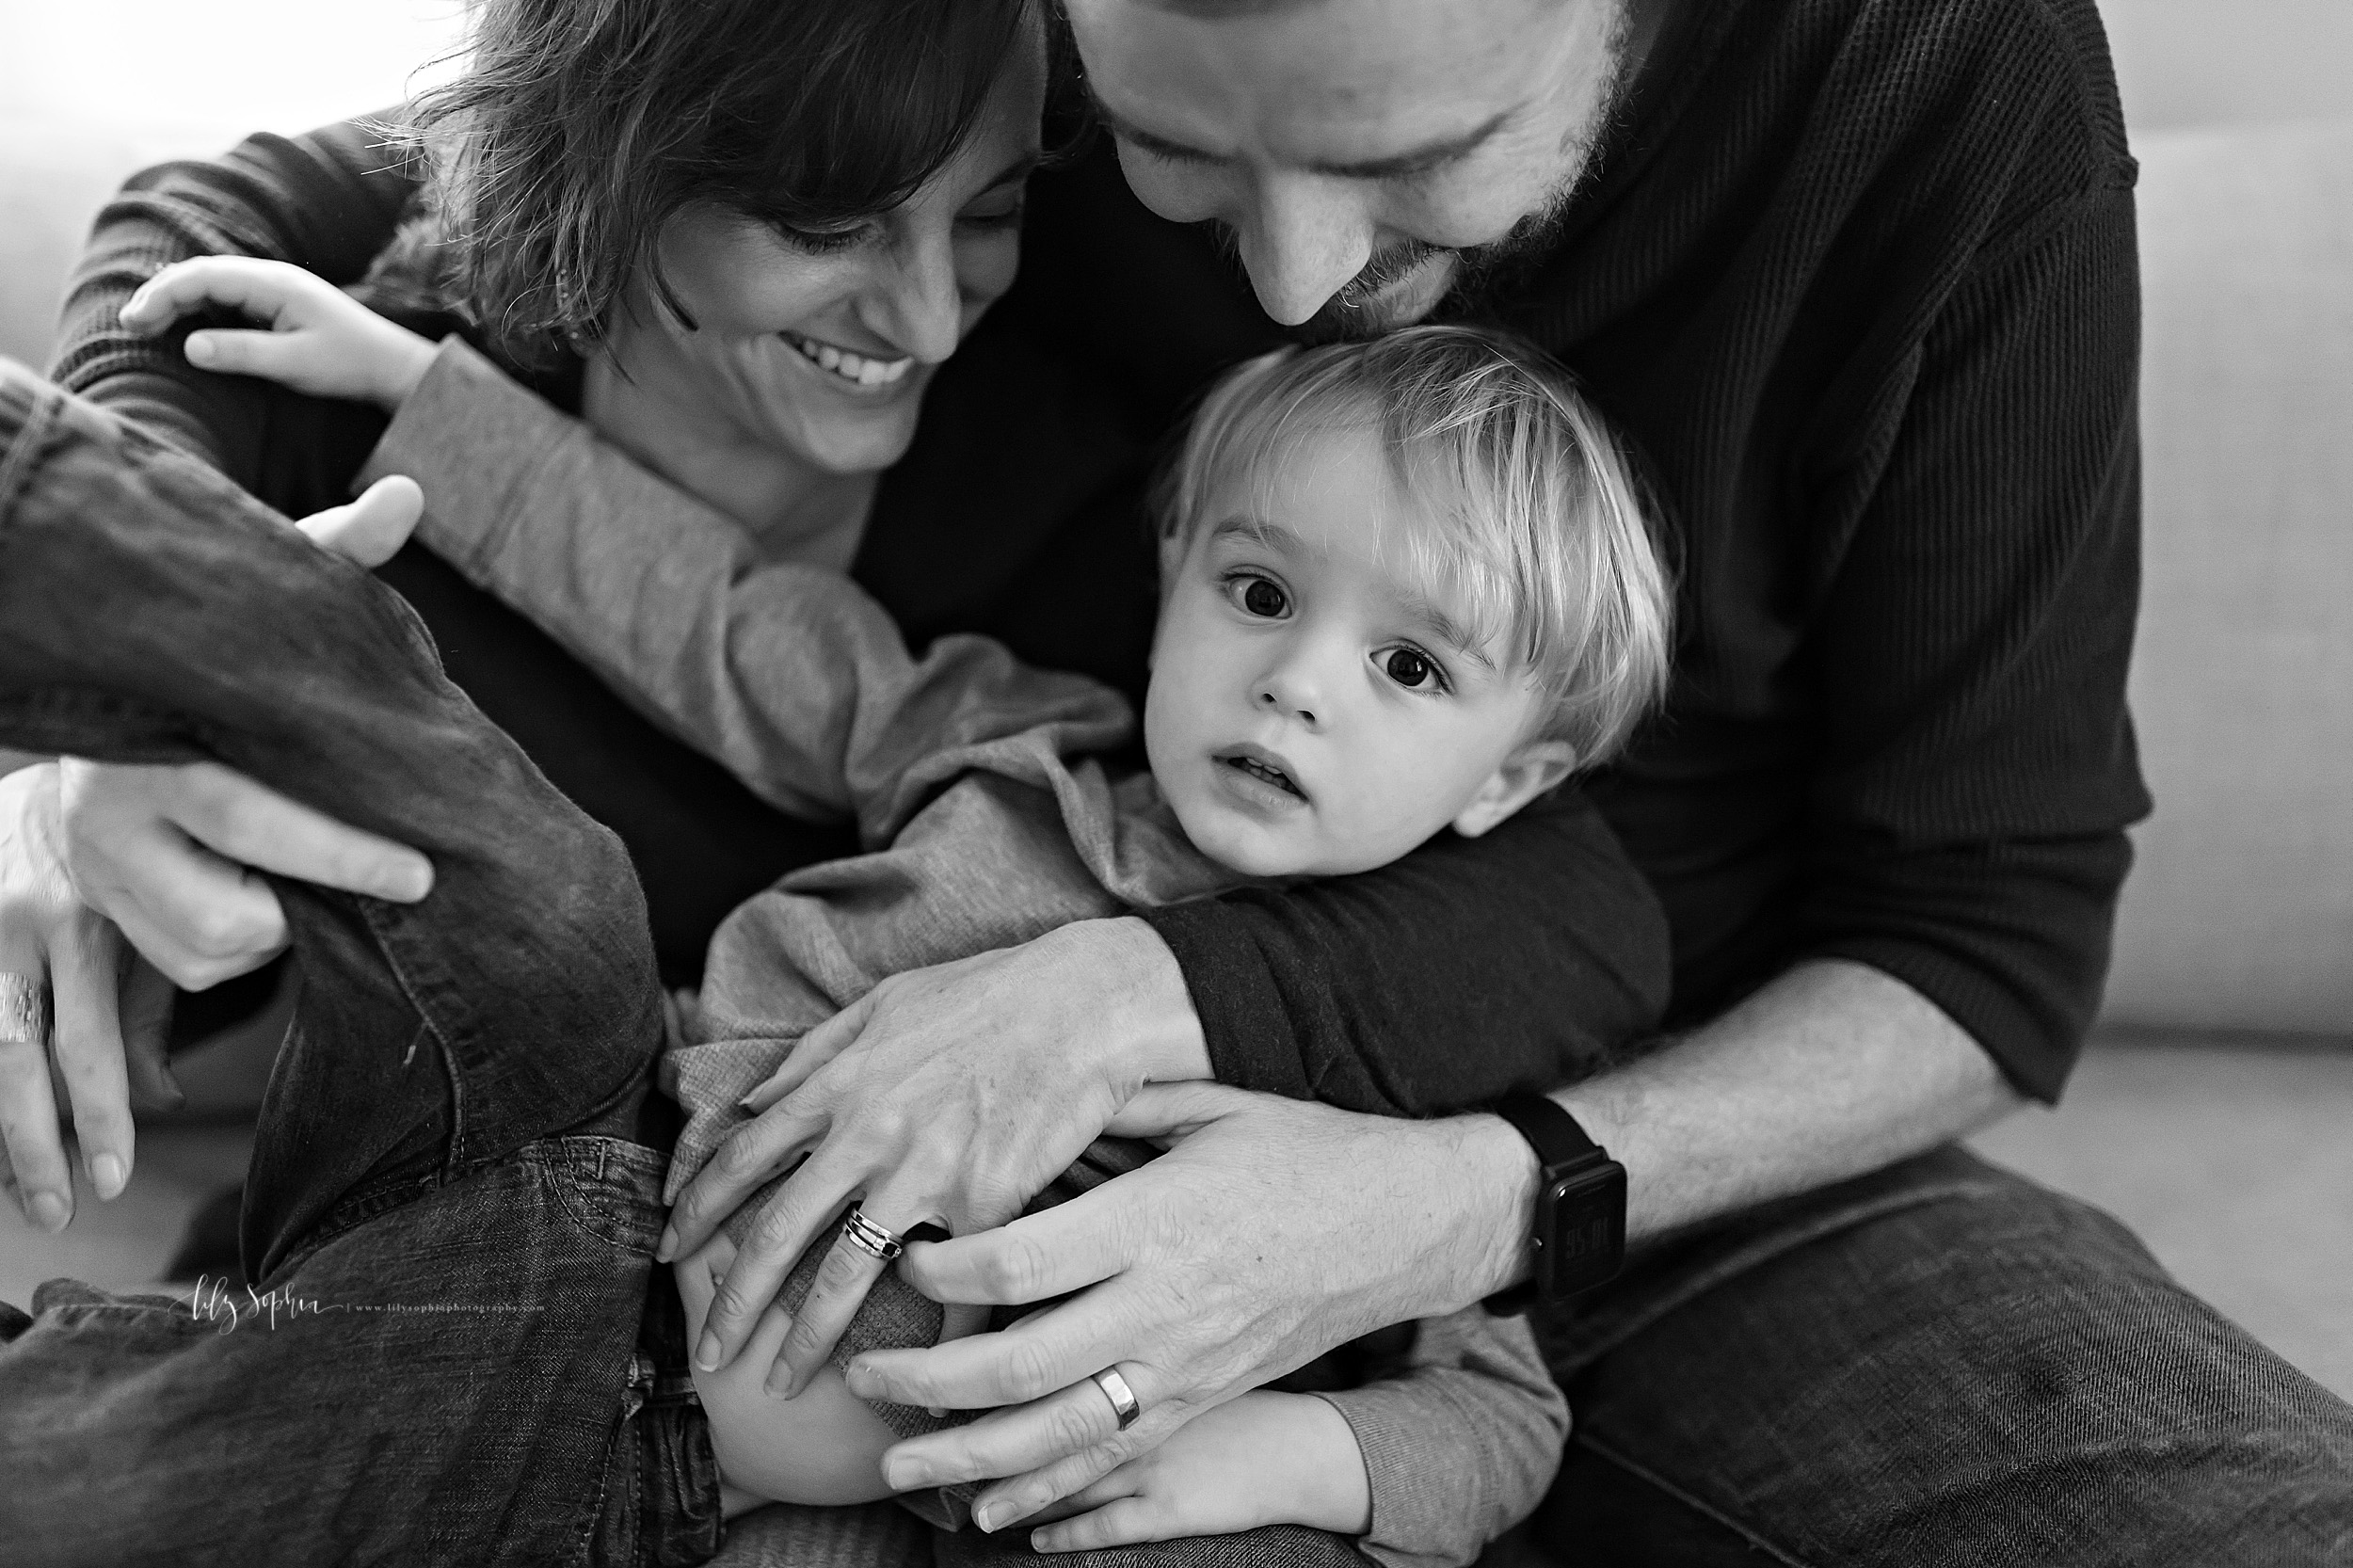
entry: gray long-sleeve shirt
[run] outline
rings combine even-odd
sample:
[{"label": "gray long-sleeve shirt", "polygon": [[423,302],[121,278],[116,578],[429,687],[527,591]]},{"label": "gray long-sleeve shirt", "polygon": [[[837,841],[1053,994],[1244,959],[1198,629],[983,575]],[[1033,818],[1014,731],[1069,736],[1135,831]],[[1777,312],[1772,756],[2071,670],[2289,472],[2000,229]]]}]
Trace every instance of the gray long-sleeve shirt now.
[{"label": "gray long-sleeve shirt", "polygon": [[[799,871],[733,912],[714,935],[694,1032],[663,1061],[663,1082],[688,1112],[669,1181],[674,1195],[744,1114],[735,1102],[776,1070],[799,1036],[890,974],[1024,941],[1062,924],[1196,898],[1238,880],[1190,845],[1145,773],[1114,779],[1095,758],[1128,740],[1133,718],[1123,697],[1083,678],[1026,668],[984,638],[946,637],[914,659],[887,615],[840,573],[764,558],[743,528],[647,472],[452,339],[392,424],[360,479],[405,472],[424,485],[429,508],[419,536],[482,585],[531,617],[636,706],[785,810],[856,822],[867,855]],[[1557,1467],[1568,1413],[1525,1325],[1473,1310],[1421,1323],[1403,1367],[1363,1386],[1323,1394],[1352,1425],[1371,1483],[1373,1520],[1360,1545],[1392,1568],[1465,1564],[1540,1500]],[[936,1310],[888,1275],[837,1354],[936,1331]],[[1053,1194],[1084,1188],[1148,1156],[1138,1144],[1099,1139]],[[911,1429],[921,1413],[884,1411]]]}]

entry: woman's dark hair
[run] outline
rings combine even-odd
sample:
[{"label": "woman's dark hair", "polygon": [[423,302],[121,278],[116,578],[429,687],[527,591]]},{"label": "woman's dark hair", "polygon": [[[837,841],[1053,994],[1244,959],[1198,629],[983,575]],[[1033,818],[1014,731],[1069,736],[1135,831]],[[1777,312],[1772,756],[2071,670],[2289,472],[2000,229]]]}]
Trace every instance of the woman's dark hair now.
[{"label": "woman's dark hair", "polygon": [[475,321],[508,358],[529,366],[598,341],[641,265],[670,302],[655,247],[664,223],[691,203],[711,202],[785,231],[825,232],[883,212],[913,194],[965,141],[1020,29],[1032,0],[476,0],[469,69],[460,78],[418,99],[402,129],[435,159],[432,210],[424,219],[437,291]]}]

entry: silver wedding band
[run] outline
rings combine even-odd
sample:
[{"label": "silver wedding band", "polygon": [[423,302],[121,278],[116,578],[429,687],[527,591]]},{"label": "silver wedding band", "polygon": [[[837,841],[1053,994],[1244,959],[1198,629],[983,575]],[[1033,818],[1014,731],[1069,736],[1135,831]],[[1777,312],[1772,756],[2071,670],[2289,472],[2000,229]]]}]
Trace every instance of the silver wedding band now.
[{"label": "silver wedding band", "polygon": [[867,1218],[859,1206],[852,1206],[844,1221],[843,1233],[846,1240],[879,1260],[887,1263],[896,1259],[904,1253],[904,1239]]},{"label": "silver wedding band", "polygon": [[1128,1384],[1115,1368],[1107,1368],[1093,1374],[1091,1379],[1109,1400],[1117,1417],[1118,1429],[1124,1431],[1137,1419],[1140,1414],[1140,1402]]},{"label": "silver wedding band", "polygon": [[40,1046],[46,1043],[49,1013],[49,992],[46,984],[38,978],[11,972],[0,972],[0,1043],[23,1043]]}]

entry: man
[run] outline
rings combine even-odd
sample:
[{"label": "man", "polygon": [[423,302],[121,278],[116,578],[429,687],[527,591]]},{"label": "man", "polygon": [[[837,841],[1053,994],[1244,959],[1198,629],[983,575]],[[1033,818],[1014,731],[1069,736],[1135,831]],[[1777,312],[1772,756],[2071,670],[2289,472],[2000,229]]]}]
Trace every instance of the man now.
[{"label": "man", "polygon": [[[1002,324],[1105,380],[1112,416],[1147,440],[1207,371],[1288,329],[1371,332],[1437,313],[1491,313],[1560,353],[1652,460],[1681,547],[1685,638],[1670,714],[1594,792],[1664,898],[1676,931],[1678,1035],[1636,1064],[1550,1096],[1625,1169],[1625,1272],[1545,1317],[1577,1432],[1539,1537],[1564,1560],[2320,1560],[2353,1525],[2353,1416],[2185,1295],[2114,1224],[1945,1146],[2026,1096],[2055,1096],[2095,1007],[2127,824],[2144,809],[2122,706],[2137,549],[2132,173],[2097,20],[2088,4],[1720,0],[1318,0],[1254,5],[1069,0],[1086,85],[1115,148],[1037,189],[1027,267]],[[1540,1222],[1616,1220],[1590,1161],[1546,1156],[1501,1116],[1393,1123],[1224,1093],[1146,1091],[1195,1130],[1154,1166],[1006,1229],[908,1250],[908,1276],[945,1301],[1022,1303],[1082,1293],[1010,1332],[861,1362],[853,1387],[913,1403],[1015,1407],[893,1452],[895,1485],[1000,1475],[980,1506],[1005,1525],[1143,1450],[1196,1411],[1374,1326],[1457,1307],[1526,1279]],[[1312,1085],[1319,935],[1272,903],[1163,915],[1060,968],[1028,951],[888,990],[863,1029],[899,1036],[1025,1027],[1046,996],[1066,1028],[1197,1029],[1229,1081]],[[1143,1410],[1124,1430],[1089,1374],[1115,1366]],[[253,910],[225,966],[274,946],[267,910]],[[323,841],[388,875],[392,860],[314,824]],[[1248,278],[1243,291],[1211,238],[1167,223],[1216,223]],[[733,1315],[763,1299],[750,1270]]]}]

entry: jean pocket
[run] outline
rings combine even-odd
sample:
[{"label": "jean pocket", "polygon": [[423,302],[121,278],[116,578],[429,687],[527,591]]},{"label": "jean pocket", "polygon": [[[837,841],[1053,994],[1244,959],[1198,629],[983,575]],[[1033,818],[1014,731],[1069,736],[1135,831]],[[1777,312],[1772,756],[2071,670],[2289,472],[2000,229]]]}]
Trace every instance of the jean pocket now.
[{"label": "jean pocket", "polygon": [[667,1214],[660,1195],[667,1157],[656,1150],[617,1138],[570,1137],[548,1140],[526,1146],[520,1156],[537,1174],[544,1190],[577,1228],[590,1238],[632,1253],[651,1256]]}]

